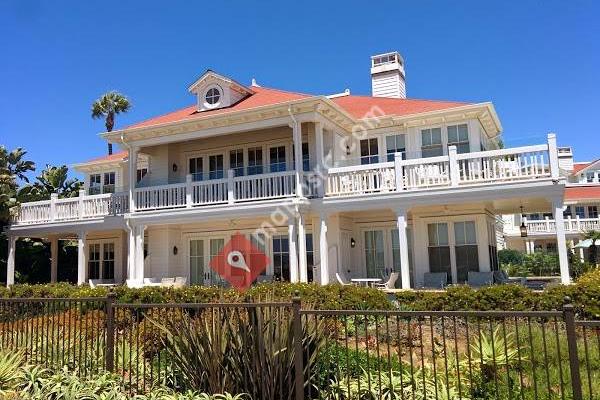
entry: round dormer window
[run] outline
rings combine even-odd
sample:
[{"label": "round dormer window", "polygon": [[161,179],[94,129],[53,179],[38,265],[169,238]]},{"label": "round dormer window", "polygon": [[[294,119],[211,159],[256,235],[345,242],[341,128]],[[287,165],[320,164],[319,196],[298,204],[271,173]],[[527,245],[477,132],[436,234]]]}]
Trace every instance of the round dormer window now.
[{"label": "round dormer window", "polygon": [[214,106],[219,103],[221,96],[221,92],[216,88],[214,87],[209,89],[206,93],[205,98],[206,103],[210,106]]}]

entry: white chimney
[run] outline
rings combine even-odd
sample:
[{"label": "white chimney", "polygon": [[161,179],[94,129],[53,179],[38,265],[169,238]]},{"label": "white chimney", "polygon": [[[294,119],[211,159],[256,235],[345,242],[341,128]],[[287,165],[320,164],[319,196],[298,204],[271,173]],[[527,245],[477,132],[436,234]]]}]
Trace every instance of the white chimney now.
[{"label": "white chimney", "polygon": [[558,147],[558,155],[559,169],[560,169],[569,173],[572,173],[574,166],[573,155],[571,147]]},{"label": "white chimney", "polygon": [[372,96],[377,97],[406,98],[405,76],[404,65],[404,61],[401,55],[397,52],[391,52],[383,54],[371,56]]}]

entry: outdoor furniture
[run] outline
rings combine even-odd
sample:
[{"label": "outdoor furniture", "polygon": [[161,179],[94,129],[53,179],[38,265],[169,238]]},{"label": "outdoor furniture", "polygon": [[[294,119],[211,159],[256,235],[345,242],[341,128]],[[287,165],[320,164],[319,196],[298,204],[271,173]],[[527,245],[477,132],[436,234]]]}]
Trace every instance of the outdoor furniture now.
[{"label": "outdoor furniture", "polygon": [[336,278],[339,284],[342,285],[349,285],[352,284],[348,282],[339,274],[341,273],[336,272]]},{"label": "outdoor furniture", "polygon": [[141,286],[159,286],[161,285],[161,281],[157,278],[151,277],[153,278],[144,278],[143,281],[143,285]]},{"label": "outdoor furniture", "polygon": [[126,282],[126,286],[130,288],[138,288],[143,287],[143,281],[142,281],[135,279],[127,279]]},{"label": "outdoor furniture", "polygon": [[518,284],[525,285],[526,281],[526,278],[510,278],[505,270],[499,270],[493,272],[494,283],[503,284]]},{"label": "outdoor furniture", "polygon": [[395,287],[396,282],[399,276],[399,272],[392,272],[389,276],[388,280],[386,282],[380,283],[376,283],[375,286],[376,287],[380,289],[394,289]]},{"label": "outdoor furniture", "polygon": [[103,279],[89,279],[89,284],[91,288],[102,287],[107,287],[116,286],[116,285],[113,280]]},{"label": "outdoor furniture", "polygon": [[175,287],[183,287],[187,285],[187,277],[175,277],[174,284]]},{"label": "outdoor furniture", "polygon": [[468,271],[468,279],[467,284],[472,287],[477,288],[486,286],[490,286],[493,284],[494,280],[493,272],[486,272]]},{"label": "outdoor furniture", "polygon": [[350,281],[359,285],[363,284],[366,286],[373,286],[377,283],[379,283],[383,280],[380,278],[354,278]]},{"label": "outdoor furniture", "polygon": [[274,277],[273,275],[259,275],[256,279],[256,283],[259,283],[272,282]]},{"label": "outdoor furniture", "polygon": [[448,283],[448,277],[447,273],[443,272],[429,272],[424,274],[424,282],[423,286],[426,288],[437,289],[443,289]]}]

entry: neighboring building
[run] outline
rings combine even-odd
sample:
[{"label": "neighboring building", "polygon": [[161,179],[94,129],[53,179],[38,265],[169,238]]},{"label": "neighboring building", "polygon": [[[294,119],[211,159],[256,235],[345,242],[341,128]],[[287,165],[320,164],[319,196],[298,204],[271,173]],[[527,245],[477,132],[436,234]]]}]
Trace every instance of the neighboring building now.
[{"label": "neighboring building", "polygon": [[[565,180],[559,173],[556,137],[549,133],[547,143],[511,149],[496,149],[501,125],[492,104],[406,99],[404,60],[395,52],[371,57],[373,96],[357,96],[346,93],[330,96],[310,95],[239,83],[209,70],[188,88],[197,99],[193,105],[102,135],[104,139],[121,146],[125,151],[76,165],[85,175],[85,189],[79,197],[23,204],[8,231],[11,238],[7,283],[13,283],[15,239],[24,236],[48,238],[56,255],[57,239],[78,239],[78,283],[92,278],[118,282],[128,279],[140,283],[142,278],[184,276],[193,284],[219,284],[220,279],[207,265],[236,231],[245,234],[272,259],[265,275],[291,281],[336,282],[336,273],[346,277],[380,277],[393,270],[401,272],[401,287],[421,286],[425,272],[447,271],[450,282],[465,282],[468,271],[487,271],[497,268],[496,215],[518,212],[521,204],[546,212],[558,211],[561,220]],[[569,282],[566,249],[561,255],[562,282]],[[52,280],[56,280],[56,259],[52,263]],[[564,243],[564,231],[553,234]]]},{"label": "neighboring building", "polygon": [[[576,245],[581,243],[584,232],[590,230],[600,230],[600,159],[589,162],[573,162],[573,154],[571,148],[562,146],[559,150],[559,165],[562,173],[567,179],[563,209],[564,227],[567,240],[567,246],[577,253],[582,260],[588,259],[588,248]],[[525,207],[524,214],[504,215],[504,237],[507,248],[523,251],[528,254],[541,251],[550,252],[557,252],[556,229],[556,223],[551,212],[538,212],[541,211],[530,207]],[[521,237],[520,230],[521,223],[527,228],[527,237]]]}]

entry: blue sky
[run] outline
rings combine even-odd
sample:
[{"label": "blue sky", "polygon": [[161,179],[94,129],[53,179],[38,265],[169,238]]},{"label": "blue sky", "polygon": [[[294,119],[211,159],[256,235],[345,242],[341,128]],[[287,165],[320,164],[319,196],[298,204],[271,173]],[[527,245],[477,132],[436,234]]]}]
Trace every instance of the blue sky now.
[{"label": "blue sky", "polygon": [[104,129],[102,121],[90,119],[90,103],[102,93],[115,88],[129,96],[134,106],[130,113],[117,119],[117,127],[192,104],[194,100],[185,88],[208,67],[246,84],[254,77],[264,86],[317,94],[331,94],[349,87],[354,94],[370,93],[369,55],[390,50],[400,50],[406,61],[408,97],[493,102],[503,124],[505,141],[509,146],[543,142],[547,132],[556,131],[560,145],[573,145],[578,161],[600,157],[598,122],[600,83],[600,1],[550,1],[488,2],[478,1],[310,2],[261,1],[254,4],[238,2],[162,1],[116,1],[112,2],[5,0],[0,5],[0,145],[25,147],[41,168],[45,164],[73,164],[106,153],[106,144],[95,135]]}]

